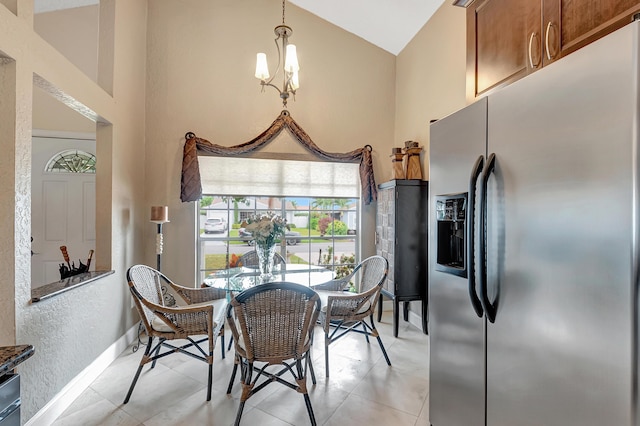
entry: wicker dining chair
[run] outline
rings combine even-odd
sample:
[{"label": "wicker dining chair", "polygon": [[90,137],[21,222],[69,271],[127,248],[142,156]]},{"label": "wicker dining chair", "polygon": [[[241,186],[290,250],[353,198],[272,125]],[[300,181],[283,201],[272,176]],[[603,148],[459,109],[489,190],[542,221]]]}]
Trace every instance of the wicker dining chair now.
[{"label": "wicker dining chair", "polygon": [[[351,273],[344,277],[333,279],[324,283],[310,286],[315,290],[341,291],[346,290],[352,280],[354,280],[355,288],[359,290],[362,284],[360,285],[356,284],[355,280],[359,275],[361,284],[363,281],[368,283],[377,281],[382,273],[387,269],[388,263],[382,256],[371,256],[358,264]],[[372,285],[364,284],[367,287]]]},{"label": "wicker dining chair", "polygon": [[[211,399],[213,364],[213,354],[217,335],[223,335],[224,317],[227,303],[225,290],[211,287],[203,288],[189,288],[177,285],[160,272],[145,265],[134,265],[128,269],[126,276],[130,290],[148,337],[146,348],[123,404],[128,403],[144,365],[150,362],[153,369],[157,360],[173,353],[179,352],[203,361],[209,365],[208,373],[207,402]],[[163,300],[163,286],[170,289],[183,299],[177,306],[165,306]],[[184,339],[189,342],[178,346],[168,342],[177,339]],[[206,341],[208,345],[206,350],[199,345]],[[222,356],[224,359],[224,342],[222,342]]]},{"label": "wicker dining chair", "polygon": [[[240,257],[239,261],[242,266],[250,268],[258,268],[259,266],[258,254],[257,254],[256,250],[252,250],[245,253]],[[286,268],[286,261],[283,256],[279,253],[275,251],[274,258],[274,265],[279,266],[282,268]]]},{"label": "wicker dining chair", "polygon": [[[307,366],[312,370],[309,354],[313,337],[313,331],[321,306],[318,294],[307,286],[286,282],[273,282],[259,285],[235,295],[228,306],[226,318],[233,337],[235,349],[235,362],[227,393],[231,392],[232,385],[239,365],[241,373],[242,391],[235,422],[236,426],[240,424],[245,402],[252,396],[272,382],[277,382],[287,386],[303,394],[306,406],[312,425],[317,425],[307,390],[306,381]],[[282,377],[287,371],[291,374],[293,380]],[[270,367],[278,367],[277,372]]]},{"label": "wicker dining chair", "polygon": [[[258,255],[256,250],[251,250],[241,255],[238,262],[241,266],[249,268],[254,268],[257,270],[259,267],[259,262]],[[276,251],[274,254],[274,266],[279,266],[281,270],[286,270],[286,260],[281,254]],[[233,342],[233,336],[228,343],[228,350],[232,350],[231,349]]]},{"label": "wicker dining chair", "polygon": [[360,282],[359,293],[353,293],[341,291],[331,291],[321,290],[317,291],[322,300],[322,308],[319,316],[319,320],[325,335],[325,368],[326,377],[329,377],[329,345],[350,332],[364,334],[368,344],[370,336],[376,338],[388,365],[392,366],[375,324],[373,317],[383,284],[388,272],[388,261],[382,256],[372,256],[366,260],[367,267],[363,269],[363,276]]}]

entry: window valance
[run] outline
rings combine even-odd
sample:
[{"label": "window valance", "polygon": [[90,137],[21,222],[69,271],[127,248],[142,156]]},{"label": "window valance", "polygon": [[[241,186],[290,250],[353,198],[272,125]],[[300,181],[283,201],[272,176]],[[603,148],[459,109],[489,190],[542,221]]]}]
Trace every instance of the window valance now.
[{"label": "window valance", "polygon": [[362,199],[365,204],[369,204],[377,199],[377,190],[374,176],[372,160],[372,149],[370,145],[366,145],[362,148],[345,153],[330,153],[320,149],[290,115],[285,109],[276,119],[269,128],[253,139],[242,144],[228,147],[215,144],[198,137],[192,132],[188,132],[185,136],[186,141],[183,152],[183,157],[181,183],[181,201],[186,202],[198,200],[202,194],[202,187],[199,168],[198,155],[211,156],[235,156],[250,153],[259,150],[272,140],[285,128],[293,135],[298,142],[314,155],[327,161],[349,163],[359,163],[359,172],[362,188]]}]

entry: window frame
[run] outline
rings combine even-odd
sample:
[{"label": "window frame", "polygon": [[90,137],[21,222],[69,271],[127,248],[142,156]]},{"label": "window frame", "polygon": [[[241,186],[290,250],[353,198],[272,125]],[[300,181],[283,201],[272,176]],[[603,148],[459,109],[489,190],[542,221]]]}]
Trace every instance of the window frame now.
[{"label": "window frame", "polygon": [[[361,200],[357,197],[304,197],[282,196],[235,196],[211,194],[204,194],[198,201],[196,212],[196,242],[197,248],[196,273],[198,286],[208,275],[227,268],[233,254],[238,254],[234,247],[247,247],[246,240],[239,236],[229,236],[237,223],[241,223],[243,218],[250,214],[273,212],[288,219],[300,214],[306,215],[309,222],[314,213],[344,218],[344,214],[355,216],[346,218],[353,227],[346,235],[326,234],[322,236],[312,235],[308,227],[291,228],[301,234],[297,245],[306,244],[307,249],[308,263],[316,265],[321,264],[334,271],[347,268],[352,268],[360,262],[361,232]],[[206,268],[207,261],[204,247],[207,242],[226,242],[224,268]],[[219,212],[219,216],[226,220],[227,228],[222,234],[204,234],[204,222],[212,216],[201,214],[204,212]],[[336,252],[336,242],[353,241],[353,253],[345,253],[342,263],[340,257],[331,255]],[[207,196],[219,201],[215,207],[208,205],[202,207],[201,202]],[[278,245],[278,252],[287,259],[287,245],[285,240]],[[238,222],[234,216],[235,207],[233,200],[249,200],[245,206],[239,206],[244,201],[238,201]],[[292,200],[306,200],[303,208],[290,208]],[[258,201],[270,200],[271,208],[258,207]],[[344,204],[327,201],[317,202],[319,200],[346,200]],[[326,246],[327,251],[323,248],[314,251],[313,247]],[[332,253],[326,255],[329,248]]]}]

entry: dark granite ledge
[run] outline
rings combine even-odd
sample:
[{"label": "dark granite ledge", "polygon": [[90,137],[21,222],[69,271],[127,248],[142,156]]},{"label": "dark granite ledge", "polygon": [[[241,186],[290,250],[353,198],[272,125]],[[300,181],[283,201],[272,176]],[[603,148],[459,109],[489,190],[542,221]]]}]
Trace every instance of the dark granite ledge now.
[{"label": "dark granite ledge", "polygon": [[110,270],[112,271],[92,271],[72,276],[62,280],[48,284],[31,290],[31,294],[32,298],[30,303],[35,303],[46,299],[94,281],[106,276],[113,274],[116,271]]},{"label": "dark granite ledge", "polygon": [[16,368],[16,366],[32,356],[35,352],[33,346],[29,345],[19,345],[17,346],[4,346],[0,347],[0,376],[10,373]]}]

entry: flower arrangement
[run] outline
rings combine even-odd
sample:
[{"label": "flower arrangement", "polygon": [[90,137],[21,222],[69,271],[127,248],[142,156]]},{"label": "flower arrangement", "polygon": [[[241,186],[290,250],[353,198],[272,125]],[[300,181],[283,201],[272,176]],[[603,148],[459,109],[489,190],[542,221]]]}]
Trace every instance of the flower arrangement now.
[{"label": "flower arrangement", "polygon": [[249,217],[243,224],[244,227],[247,232],[251,233],[254,238],[256,246],[267,247],[274,246],[278,238],[284,237],[286,228],[288,230],[288,224],[284,218],[271,212],[267,212]]}]

